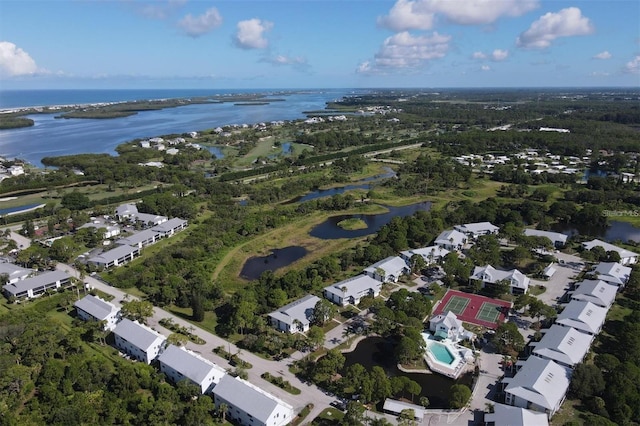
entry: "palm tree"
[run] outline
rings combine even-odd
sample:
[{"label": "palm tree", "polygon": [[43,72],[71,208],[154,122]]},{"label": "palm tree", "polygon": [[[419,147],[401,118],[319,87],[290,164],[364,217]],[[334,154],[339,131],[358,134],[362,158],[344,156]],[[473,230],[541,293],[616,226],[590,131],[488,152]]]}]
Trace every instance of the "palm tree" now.
[{"label": "palm tree", "polygon": [[223,423],[224,422],[226,421],[226,415],[228,411],[229,408],[227,404],[225,403],[221,403],[218,408],[219,414],[221,415]]}]

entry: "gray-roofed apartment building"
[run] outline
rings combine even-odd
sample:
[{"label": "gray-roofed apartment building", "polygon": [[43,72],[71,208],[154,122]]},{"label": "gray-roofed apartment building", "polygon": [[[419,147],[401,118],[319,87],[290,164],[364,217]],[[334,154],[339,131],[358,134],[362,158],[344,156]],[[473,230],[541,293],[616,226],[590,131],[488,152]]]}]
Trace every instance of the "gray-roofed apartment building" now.
[{"label": "gray-roofed apartment building", "polygon": [[35,270],[24,268],[9,262],[0,262],[0,275],[5,274],[7,277],[7,283],[10,284],[23,280],[29,277],[29,275],[33,274]]},{"label": "gray-roofed apartment building", "polygon": [[106,301],[99,297],[91,295],[88,295],[74,303],[78,317],[85,321],[105,321],[104,330],[113,330],[119,320],[119,315],[120,309],[111,303]]},{"label": "gray-roofed apartment building", "polygon": [[324,297],[336,304],[344,306],[349,304],[358,305],[362,297],[369,296],[377,297],[382,289],[382,282],[378,281],[367,275],[358,275],[324,288]]},{"label": "gray-roofed apartment building", "polygon": [[546,359],[552,360],[561,365],[571,368],[582,361],[589,351],[591,343],[594,339],[593,335],[581,332],[571,327],[565,327],[555,324],[545,331],[541,341],[530,343],[533,348],[532,353],[536,356]]},{"label": "gray-roofed apartment building", "polygon": [[279,330],[290,333],[305,332],[309,329],[315,306],[321,299],[313,295],[308,295],[304,297],[286,305],[275,311],[269,314],[270,324]]},{"label": "gray-roofed apartment building", "polygon": [[169,237],[180,231],[184,229],[188,226],[188,221],[180,218],[172,218],[165,222],[158,225],[154,226],[151,230],[159,234],[163,237]]},{"label": "gray-roofed apartment building", "polygon": [[115,346],[123,352],[135,358],[140,361],[150,364],[159,355],[163,348],[166,340],[164,336],[148,327],[125,318],[118,323],[113,331],[115,339]]},{"label": "gray-roofed apartment building", "polygon": [[98,267],[107,268],[120,266],[132,260],[140,255],[140,248],[134,247],[127,245],[119,245],[113,249],[92,257],[87,262]]},{"label": "gray-roofed apartment building", "polygon": [[213,391],[215,406],[219,407],[223,402],[228,408],[227,416],[240,425],[265,426],[284,426],[291,422],[295,415],[293,407],[276,397],[244,380],[226,374],[215,387]]},{"label": "gray-roofed apartment building", "polygon": [[33,298],[43,294],[46,290],[53,289],[57,289],[67,284],[71,281],[71,277],[66,272],[56,270],[42,273],[14,283],[3,285],[3,293],[8,297],[14,297],[18,299],[23,298]]},{"label": "gray-roofed apartment building", "polygon": [[183,347],[179,347],[174,345],[169,345],[158,358],[161,372],[168,376],[173,383],[177,383],[185,378],[200,388],[200,392],[204,394],[210,391],[213,387],[219,383],[222,378],[226,373],[224,369],[214,363]]},{"label": "gray-roofed apartment building", "polygon": [[594,335],[599,333],[605,321],[608,309],[597,306],[590,302],[576,300],[572,300],[556,318],[555,323],[567,327],[572,327],[582,332]]}]

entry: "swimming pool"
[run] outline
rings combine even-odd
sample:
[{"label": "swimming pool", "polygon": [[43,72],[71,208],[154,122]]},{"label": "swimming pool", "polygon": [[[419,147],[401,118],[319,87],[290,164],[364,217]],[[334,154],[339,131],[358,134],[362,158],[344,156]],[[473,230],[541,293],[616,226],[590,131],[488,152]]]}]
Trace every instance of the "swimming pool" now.
[{"label": "swimming pool", "polygon": [[433,341],[428,345],[428,349],[435,359],[439,362],[448,365],[452,365],[456,358],[449,350],[446,346],[437,342]]}]

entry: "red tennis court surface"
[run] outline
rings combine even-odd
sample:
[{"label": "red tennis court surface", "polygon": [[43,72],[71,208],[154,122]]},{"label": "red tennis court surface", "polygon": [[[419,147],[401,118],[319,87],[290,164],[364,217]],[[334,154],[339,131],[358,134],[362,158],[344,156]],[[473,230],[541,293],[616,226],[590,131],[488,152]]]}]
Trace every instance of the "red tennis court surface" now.
[{"label": "red tennis court surface", "polygon": [[[438,302],[433,311],[434,316],[442,313],[446,310],[451,310],[461,321],[493,329],[497,328],[500,323],[504,322],[507,314],[512,305],[511,302],[500,300],[474,294],[466,293],[454,290],[448,290],[442,300]],[[495,306],[499,313],[495,322],[484,320],[477,318],[480,312],[486,310],[489,305]],[[459,303],[463,299],[467,301],[466,305],[461,311],[455,308],[461,308],[464,303]]]}]

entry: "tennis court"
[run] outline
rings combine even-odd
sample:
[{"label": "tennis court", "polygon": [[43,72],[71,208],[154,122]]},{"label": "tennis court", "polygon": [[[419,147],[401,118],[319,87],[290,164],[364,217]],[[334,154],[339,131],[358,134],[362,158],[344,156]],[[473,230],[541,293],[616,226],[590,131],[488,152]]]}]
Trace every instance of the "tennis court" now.
[{"label": "tennis court", "polygon": [[444,308],[444,311],[450,311],[457,315],[461,315],[465,310],[469,303],[469,299],[457,296],[451,296]]},{"label": "tennis court", "polygon": [[498,317],[502,311],[503,307],[499,305],[494,304],[486,302],[484,302],[481,307],[476,316],[478,320],[490,322],[497,322]]},{"label": "tennis court", "polygon": [[455,314],[461,320],[465,322],[493,329],[506,320],[506,315],[511,307],[512,303],[502,300],[489,298],[481,295],[466,293],[455,290],[448,290],[442,300],[435,305],[433,311],[433,316],[450,311]]}]

